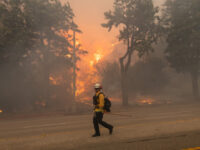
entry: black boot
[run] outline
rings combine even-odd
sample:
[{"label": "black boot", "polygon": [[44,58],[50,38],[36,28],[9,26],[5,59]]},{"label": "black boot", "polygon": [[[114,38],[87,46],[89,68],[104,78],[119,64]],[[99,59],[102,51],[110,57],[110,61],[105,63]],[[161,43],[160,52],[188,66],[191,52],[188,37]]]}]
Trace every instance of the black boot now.
[{"label": "black boot", "polygon": [[111,127],[109,130],[109,131],[110,136],[113,132],[113,128],[115,127]]},{"label": "black boot", "polygon": [[96,133],[91,136],[93,137],[97,137],[101,135]]}]

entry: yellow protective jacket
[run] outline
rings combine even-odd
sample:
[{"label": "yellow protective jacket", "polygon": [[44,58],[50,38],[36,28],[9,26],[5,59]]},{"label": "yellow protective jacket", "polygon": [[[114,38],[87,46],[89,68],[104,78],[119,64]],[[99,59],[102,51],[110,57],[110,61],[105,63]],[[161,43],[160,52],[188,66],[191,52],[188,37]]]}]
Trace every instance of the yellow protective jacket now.
[{"label": "yellow protective jacket", "polygon": [[[95,112],[101,112],[104,113],[104,109],[103,109],[104,108],[104,94],[99,91],[99,92],[98,92],[95,95],[98,96],[97,103],[99,104],[95,105],[95,109],[94,110]],[[98,95],[99,95],[99,96]]]}]

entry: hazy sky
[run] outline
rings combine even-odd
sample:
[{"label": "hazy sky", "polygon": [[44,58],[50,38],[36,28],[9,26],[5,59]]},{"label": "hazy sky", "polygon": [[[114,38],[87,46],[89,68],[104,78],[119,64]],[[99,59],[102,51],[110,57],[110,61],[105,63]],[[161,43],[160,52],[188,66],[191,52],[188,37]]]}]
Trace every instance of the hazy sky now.
[{"label": "hazy sky", "polygon": [[114,0],[67,0],[70,2],[71,6],[73,9],[76,16],[75,20],[79,26],[83,33],[80,36],[82,44],[83,42],[83,47],[93,51],[95,49],[102,49],[110,47],[107,45],[111,45],[112,41],[115,40],[115,32],[108,33],[106,29],[101,27],[101,24],[105,22],[104,17],[104,12],[112,8],[112,5]]},{"label": "hazy sky", "polygon": [[[84,47],[90,51],[95,51],[95,49],[104,49],[104,51],[108,49],[109,49],[113,42],[117,41],[116,37],[118,33],[116,30],[110,31],[112,32],[107,32],[107,29],[101,27],[101,24],[105,22],[104,16],[104,12],[109,10],[112,9],[113,4],[114,0],[62,0],[70,2],[72,8],[76,16],[75,20],[79,26],[83,33],[79,37]],[[161,4],[164,0],[155,0],[153,1],[157,4]]]},{"label": "hazy sky", "polygon": [[[117,29],[114,29],[110,32],[106,31],[108,30],[104,28],[100,25],[106,22],[105,18],[104,17],[104,12],[109,11],[107,10],[112,10],[114,0],[61,0],[64,2],[69,2],[74,12],[76,17],[75,18],[76,23],[78,24],[83,33],[78,35],[78,37],[81,43],[85,49],[89,52],[88,56],[84,57],[85,61],[89,64],[88,59],[92,59],[96,52],[97,53],[102,55],[102,57],[108,55],[113,51],[113,47],[112,44],[117,42],[119,40],[115,37],[117,37],[118,33]],[[157,5],[161,5],[165,0],[153,0],[153,2]],[[85,63],[83,59],[82,63]],[[117,54],[120,55],[122,54]]]}]

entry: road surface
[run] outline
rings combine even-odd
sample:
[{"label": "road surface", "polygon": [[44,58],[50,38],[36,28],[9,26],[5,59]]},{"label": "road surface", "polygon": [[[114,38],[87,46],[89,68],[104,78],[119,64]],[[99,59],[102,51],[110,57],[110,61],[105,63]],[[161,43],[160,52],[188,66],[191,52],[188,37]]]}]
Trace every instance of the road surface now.
[{"label": "road surface", "polygon": [[171,105],[153,106],[135,107],[117,110],[113,110],[113,114],[105,114],[104,120],[114,125],[115,126],[113,135],[109,135],[107,130],[101,127],[101,137],[95,138],[90,137],[93,133],[92,114],[82,115],[65,116],[57,115],[45,117],[18,119],[0,119],[0,150],[75,150],[100,150],[104,149],[113,150],[184,150],[191,150],[200,149],[200,106],[199,102],[194,104],[181,104]]}]

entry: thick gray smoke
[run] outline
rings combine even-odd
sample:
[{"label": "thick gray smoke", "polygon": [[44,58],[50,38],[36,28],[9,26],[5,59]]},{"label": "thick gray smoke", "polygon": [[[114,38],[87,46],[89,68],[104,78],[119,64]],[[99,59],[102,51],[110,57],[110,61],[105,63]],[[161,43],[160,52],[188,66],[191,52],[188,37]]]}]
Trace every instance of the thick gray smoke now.
[{"label": "thick gray smoke", "polygon": [[[0,54],[1,59],[0,66],[0,72],[1,70],[0,79],[1,84],[0,87],[0,107],[4,112],[35,111],[49,109],[65,109],[64,107],[68,105],[72,100],[71,81],[71,72],[70,70],[72,65],[71,58],[65,56],[70,54],[69,50],[71,47],[69,41],[70,36],[68,32],[72,27],[77,30],[77,26],[71,22],[74,15],[69,5],[68,4],[62,5],[57,1],[40,0],[38,1],[31,0],[25,1],[16,1],[8,0],[6,1],[0,2],[0,11],[2,12],[0,16],[1,24],[0,29],[1,35],[0,49],[1,53]],[[64,37],[61,32],[64,27],[65,29],[64,34],[68,35],[68,37]]]}]

